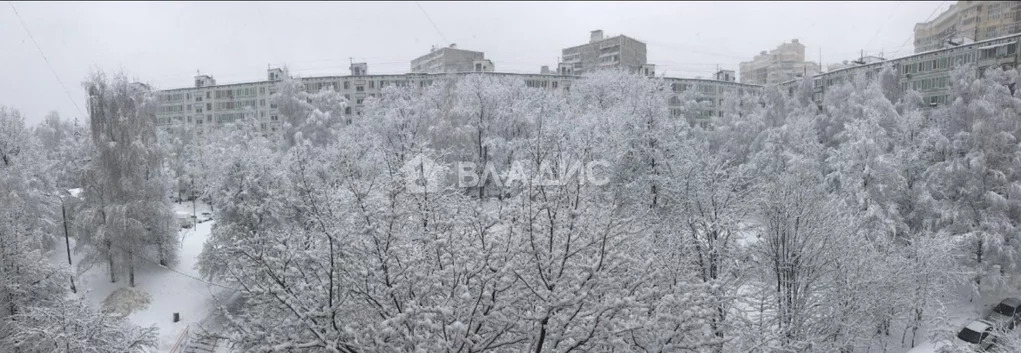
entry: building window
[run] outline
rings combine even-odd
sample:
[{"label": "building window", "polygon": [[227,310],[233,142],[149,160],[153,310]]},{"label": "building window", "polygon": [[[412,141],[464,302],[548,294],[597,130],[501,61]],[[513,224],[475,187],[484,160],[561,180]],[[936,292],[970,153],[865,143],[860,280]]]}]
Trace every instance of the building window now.
[{"label": "building window", "polygon": [[264,99],[260,99],[260,106],[265,106],[265,101]]},{"label": "building window", "polygon": [[278,120],[278,116],[276,115],[271,115],[271,121],[276,121]]},{"label": "building window", "polygon": [[345,107],[345,114],[350,115],[352,111],[351,107],[347,106],[349,107]]},{"label": "building window", "polygon": [[206,99],[210,99],[211,97],[211,93],[212,92],[208,91],[206,93]]},{"label": "building window", "polygon": [[265,87],[260,87],[259,92],[261,94],[265,94]]},{"label": "building window", "polygon": [[350,89],[349,86],[349,82],[345,81],[343,83],[343,89],[347,90]]},{"label": "building window", "polygon": [[356,92],[364,92],[364,86],[358,85],[360,86],[356,86]]},{"label": "building window", "polygon": [[212,105],[211,103],[207,103],[206,108],[207,112],[208,111],[212,110]]}]

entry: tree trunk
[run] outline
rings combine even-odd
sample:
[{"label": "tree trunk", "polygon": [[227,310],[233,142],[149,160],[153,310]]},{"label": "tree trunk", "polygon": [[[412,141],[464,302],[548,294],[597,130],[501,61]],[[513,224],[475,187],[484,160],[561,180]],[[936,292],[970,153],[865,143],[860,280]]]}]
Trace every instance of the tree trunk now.
[{"label": "tree trunk", "polygon": [[116,273],[114,265],[114,258],[112,250],[112,244],[110,240],[107,240],[106,242],[108,262],[109,267],[110,277],[111,283],[116,283]]},{"label": "tree trunk", "polygon": [[192,193],[191,198],[192,203],[193,207],[193,231],[194,229],[197,233],[197,212],[196,201],[197,197],[194,194],[194,183],[192,182],[191,188],[190,192]]},{"label": "tree trunk", "polygon": [[981,293],[982,272],[983,258],[983,241],[980,237],[977,243],[975,251],[978,267],[979,272],[976,277],[976,285],[979,292]]},{"label": "tree trunk", "polygon": [[133,254],[129,253],[128,259],[129,279],[129,286],[131,287],[135,287],[135,269],[133,257]]},{"label": "tree trunk", "polygon": [[541,327],[540,326],[540,331],[536,346],[535,353],[539,353],[543,351],[542,350],[546,336],[546,326],[549,320],[549,316],[547,316],[542,319],[540,323]]}]

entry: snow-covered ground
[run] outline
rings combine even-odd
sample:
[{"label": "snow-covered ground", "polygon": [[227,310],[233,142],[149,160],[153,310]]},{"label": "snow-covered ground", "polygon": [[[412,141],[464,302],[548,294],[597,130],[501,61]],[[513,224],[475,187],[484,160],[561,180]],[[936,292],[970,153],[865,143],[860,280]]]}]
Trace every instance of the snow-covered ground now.
[{"label": "snow-covered ground", "polygon": [[[1017,297],[1021,292],[1021,287],[1016,286],[1008,287],[984,287],[981,297],[971,292],[969,288],[962,288],[957,291],[956,301],[947,305],[947,322],[953,330],[954,335],[971,321],[981,319],[990,312],[1001,300],[1012,296]],[[906,353],[934,353],[941,347],[950,345],[957,342],[955,337],[949,337],[938,342],[927,338],[931,335],[927,332],[920,332],[919,336],[923,337],[923,342],[911,349]]]},{"label": "snow-covered ground", "polygon": [[[168,352],[187,327],[191,324],[193,330],[214,311],[217,302],[227,295],[227,290],[204,282],[195,267],[198,256],[210,232],[213,221],[200,222],[195,229],[181,229],[179,233],[181,244],[178,263],[169,269],[143,260],[136,272],[136,288],[148,293],[152,299],[146,308],[132,313],[128,317],[133,323],[145,327],[154,325],[159,331],[159,352]],[[127,275],[121,275],[116,283],[110,283],[107,267],[102,265],[94,265],[75,279],[79,295],[83,296],[99,311],[103,302],[115,290],[128,287]],[[175,210],[180,218],[190,217],[192,213],[192,203],[175,204]],[[52,258],[55,264],[67,266],[66,253],[62,251],[55,251]],[[201,214],[209,211],[209,206],[200,203],[196,206],[199,220],[209,219]],[[73,254],[72,258],[76,266],[83,254]],[[180,322],[174,323],[172,319],[175,312],[180,314]]]}]

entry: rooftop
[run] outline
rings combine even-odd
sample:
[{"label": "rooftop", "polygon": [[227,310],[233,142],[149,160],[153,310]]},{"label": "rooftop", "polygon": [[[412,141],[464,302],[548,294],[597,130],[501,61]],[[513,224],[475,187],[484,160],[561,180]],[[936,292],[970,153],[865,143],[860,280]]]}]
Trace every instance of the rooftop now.
[{"label": "rooftop", "polygon": [[993,326],[989,323],[983,320],[976,320],[969,323],[966,327],[966,328],[976,332],[982,332],[991,327]]}]

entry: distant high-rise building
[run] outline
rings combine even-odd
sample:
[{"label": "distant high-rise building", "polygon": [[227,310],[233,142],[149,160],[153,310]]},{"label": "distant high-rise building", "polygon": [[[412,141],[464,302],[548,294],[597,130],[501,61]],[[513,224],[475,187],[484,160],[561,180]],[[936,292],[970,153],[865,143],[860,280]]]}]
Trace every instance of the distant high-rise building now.
[{"label": "distant high-rise building", "polygon": [[622,35],[610,37],[604,37],[602,30],[595,30],[590,33],[590,43],[563,49],[561,62],[558,66],[558,72],[562,74],[569,74],[580,75],[596,69],[609,68],[624,68],[632,72],[644,74],[647,62],[646,51],[646,44],[635,39]]},{"label": "distant high-rise building", "polygon": [[973,42],[1021,33],[1021,1],[959,1],[931,21],[916,24],[914,28],[914,52],[917,53],[952,47]]},{"label": "distant high-rise building", "polygon": [[785,82],[795,78],[814,75],[820,72],[819,64],[813,62],[805,61],[805,46],[796,39],[789,43],[784,43],[769,52],[763,51],[748,62],[739,63],[740,77],[740,82],[750,84],[757,84],[764,85]]},{"label": "distant high-rise building", "polygon": [[430,53],[412,60],[411,65],[411,73],[447,73],[470,72],[483,72],[492,71],[493,66],[492,62],[486,59],[483,52],[459,49],[457,49],[456,44],[452,44],[448,47],[438,48],[433,48]]}]

